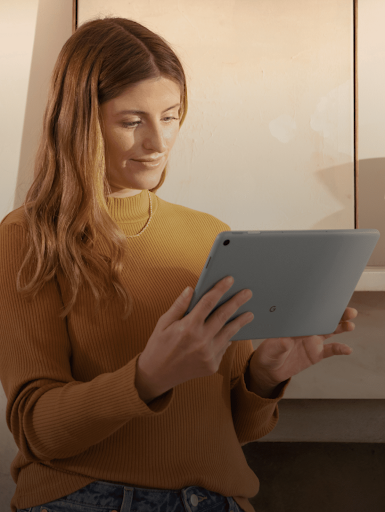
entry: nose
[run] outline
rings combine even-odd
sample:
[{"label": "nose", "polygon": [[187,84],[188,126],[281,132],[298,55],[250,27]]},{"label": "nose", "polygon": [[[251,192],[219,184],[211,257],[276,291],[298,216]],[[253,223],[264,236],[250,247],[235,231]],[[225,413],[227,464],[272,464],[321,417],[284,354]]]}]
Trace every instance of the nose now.
[{"label": "nose", "polygon": [[145,149],[158,152],[159,153],[163,153],[167,147],[162,127],[158,124],[154,124],[148,127],[148,130],[145,137],[144,144]]}]

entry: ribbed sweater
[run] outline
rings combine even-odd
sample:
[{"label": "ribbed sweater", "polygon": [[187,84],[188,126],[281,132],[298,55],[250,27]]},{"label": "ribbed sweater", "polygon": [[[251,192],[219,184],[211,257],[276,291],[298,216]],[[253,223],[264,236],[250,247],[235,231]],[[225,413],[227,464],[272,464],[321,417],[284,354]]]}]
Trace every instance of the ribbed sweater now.
[{"label": "ribbed sweater", "polygon": [[[96,480],[147,488],[174,489],[197,485],[226,496],[232,496],[246,512],[255,511],[247,499],[256,495],[259,488],[258,478],[247,464],[241,446],[262,437],[272,430],[278,421],[278,401],[283,397],[286,384],[276,399],[263,399],[246,388],[244,374],[253,352],[251,340],[235,341],[227,350],[216,373],[211,376],[194,379],[177,386],[148,404],[141,400],[135,386],[136,364],[159,319],[188,285],[195,287],[217,234],[231,227],[209,214],[167,202],[152,193],[153,216],[147,229],[139,236],[128,240],[129,250],[125,256],[122,278],[133,299],[133,314],[126,320],[121,319],[123,308],[119,296],[109,302],[105,311],[95,315],[95,299],[88,285],[81,287],[73,310],[63,320],[58,316],[71,297],[69,285],[60,270],[40,291],[33,301],[26,301],[16,290],[16,277],[26,254],[26,222],[22,206],[9,213],[0,224],[0,378],[7,399],[6,422],[19,450],[10,467],[11,475],[17,486],[11,502],[11,510],[36,506],[70,494]],[[148,194],[146,190],[133,197],[107,199],[110,215],[127,236],[138,233],[146,224],[149,214]]]}]

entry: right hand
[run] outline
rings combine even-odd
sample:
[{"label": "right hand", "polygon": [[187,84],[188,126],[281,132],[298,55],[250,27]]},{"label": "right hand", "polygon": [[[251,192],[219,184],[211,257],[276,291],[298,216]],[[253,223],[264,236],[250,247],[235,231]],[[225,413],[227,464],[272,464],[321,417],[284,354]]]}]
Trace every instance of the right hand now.
[{"label": "right hand", "polygon": [[230,322],[224,325],[240,306],[246,303],[252,296],[251,290],[244,289],[220,306],[214,313],[209,315],[223,295],[228,291],[234,282],[233,277],[230,283],[224,278],[202,297],[189,314],[184,317],[190,303],[193,291],[191,287],[187,296],[180,295],[168,311],[160,317],[152,334],[144,350],[138,358],[135,384],[141,399],[147,403],[176,386],[192,379],[205,376],[209,376],[217,372],[224,354],[231,343],[230,339],[244,326],[254,319],[246,317],[251,313],[246,312]]}]

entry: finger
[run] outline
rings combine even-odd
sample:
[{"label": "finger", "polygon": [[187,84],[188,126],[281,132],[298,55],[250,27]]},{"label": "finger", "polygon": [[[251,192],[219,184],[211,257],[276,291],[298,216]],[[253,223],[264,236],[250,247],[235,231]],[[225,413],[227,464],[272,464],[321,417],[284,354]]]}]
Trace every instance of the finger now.
[{"label": "finger", "polygon": [[327,358],[336,355],[350,355],[352,352],[352,348],[345,344],[337,343],[330,343],[324,345],[323,354],[323,358]]},{"label": "finger", "polygon": [[222,279],[211,288],[198,302],[195,306],[190,313],[190,316],[194,318],[194,321],[198,322],[203,324],[207,318],[223,296],[231,287],[234,283],[234,279],[228,280],[229,276],[226,278]]},{"label": "finger", "polygon": [[234,313],[251,298],[252,294],[251,290],[245,289],[239,292],[220,307],[206,319],[205,324],[208,331],[214,336],[224,328],[229,327],[232,331],[234,327],[236,329],[235,333],[239,330],[239,326],[238,329],[235,322],[233,328],[231,324],[239,318],[243,321],[248,313],[241,315],[237,319],[233,319],[232,322],[227,323]]},{"label": "finger", "polygon": [[187,287],[177,298],[170,308],[158,319],[158,325],[163,331],[170,325],[174,322],[182,319],[189,306],[191,299],[193,290],[191,287]]},{"label": "finger", "polygon": [[355,308],[351,308],[349,307],[347,308],[346,308],[344,313],[341,318],[341,321],[346,321],[357,317],[358,313],[358,312]]},{"label": "finger", "polygon": [[345,321],[341,321],[337,327],[333,334],[338,334],[346,332],[350,332],[354,330],[355,328],[355,324],[352,322]]},{"label": "finger", "polygon": [[[227,346],[232,343],[230,340],[236,334],[237,334],[240,329],[253,320],[253,317],[249,317],[250,311],[242,314],[225,325],[223,325],[215,334],[215,328],[214,330],[215,338],[219,340],[221,344],[223,339],[224,339]],[[206,324],[207,327],[209,321],[212,323],[213,319],[210,319]],[[212,326],[210,324],[209,328]]]}]

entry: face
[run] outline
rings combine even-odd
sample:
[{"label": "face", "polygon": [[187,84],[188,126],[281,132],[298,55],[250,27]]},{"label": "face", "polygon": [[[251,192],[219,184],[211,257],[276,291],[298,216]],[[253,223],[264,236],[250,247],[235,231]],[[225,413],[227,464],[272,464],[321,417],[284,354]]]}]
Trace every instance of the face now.
[{"label": "face", "polygon": [[162,78],[144,80],[128,88],[119,96],[101,105],[101,114],[104,126],[104,137],[106,149],[106,162],[107,178],[112,191],[111,197],[127,197],[139,194],[142,190],[152,189],[158,184],[172,148],[179,132],[179,111],[181,100],[181,90],[179,85],[170,79]]}]

